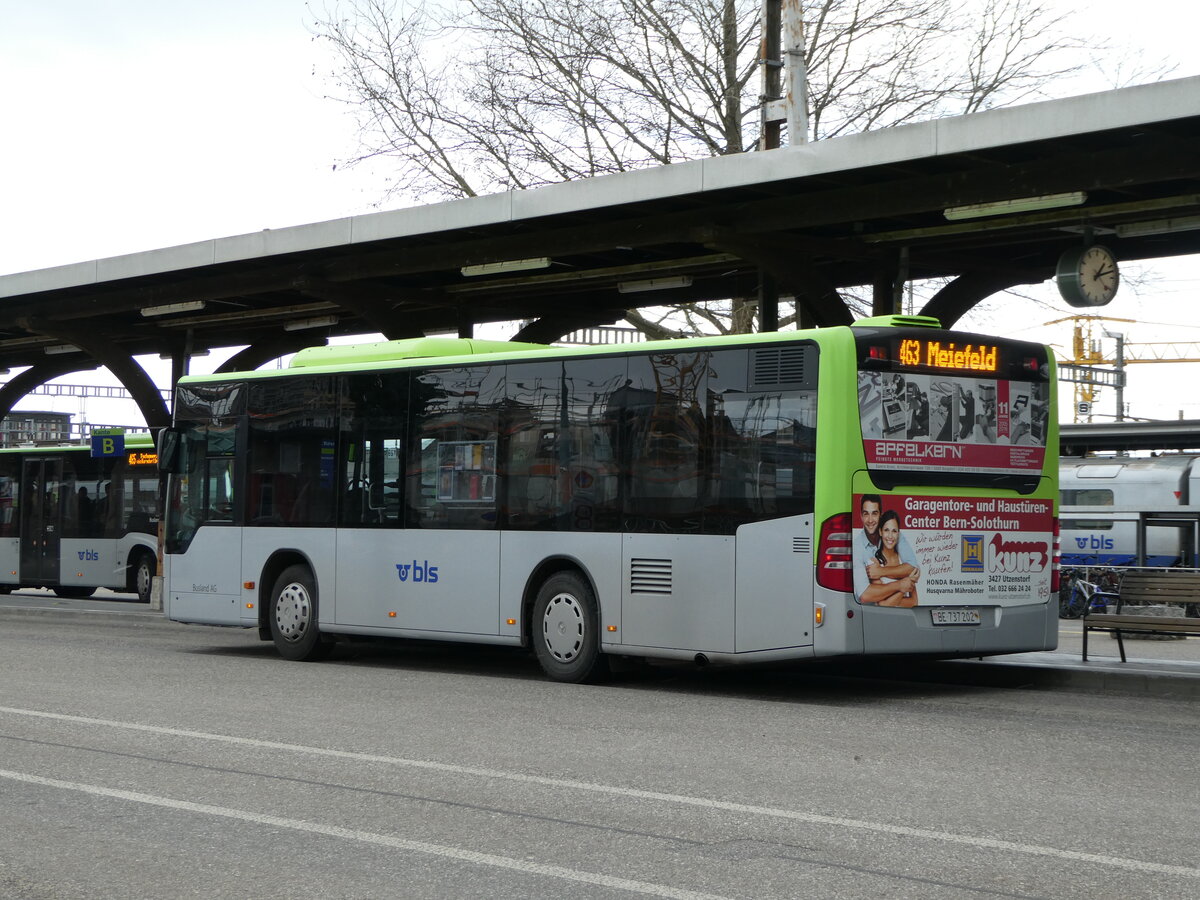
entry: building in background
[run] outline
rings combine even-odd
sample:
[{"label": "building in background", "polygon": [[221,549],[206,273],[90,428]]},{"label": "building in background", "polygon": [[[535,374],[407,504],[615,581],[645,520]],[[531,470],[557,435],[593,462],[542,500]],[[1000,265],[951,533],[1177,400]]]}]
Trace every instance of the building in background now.
[{"label": "building in background", "polygon": [[68,413],[45,411],[15,410],[0,422],[0,447],[13,447],[32,444],[64,443],[70,440],[72,431],[72,415]]}]

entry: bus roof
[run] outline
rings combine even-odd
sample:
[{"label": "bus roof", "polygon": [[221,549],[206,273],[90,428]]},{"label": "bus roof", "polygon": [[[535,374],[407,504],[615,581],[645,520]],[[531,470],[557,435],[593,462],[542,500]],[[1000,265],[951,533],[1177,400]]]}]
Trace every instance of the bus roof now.
[{"label": "bus roof", "polygon": [[332,345],[307,348],[296,353],[288,368],[318,368],[361,363],[388,362],[409,359],[469,356],[493,353],[551,349],[545,344],[438,337],[424,337],[410,339],[352,344]]},{"label": "bus roof", "polygon": [[696,349],[765,344],[804,340],[824,343],[847,340],[854,329],[895,327],[904,328],[937,329],[941,325],[935,317],[888,315],[862,319],[849,326],[836,326],[795,331],[707,336],[626,344],[564,347],[542,344],[446,337],[429,337],[306,348],[296,353],[288,368],[184,376],[178,383],[185,385],[213,383],[306,374],[331,374],[433,365],[442,366],[465,365],[485,357],[504,362],[553,357],[617,356],[649,352],[667,353]]},{"label": "bus roof", "polygon": [[425,338],[309,348],[298,352],[289,368],[186,376],[180,379],[180,384],[199,384],[306,374],[335,374],[341,372],[368,371],[426,365],[448,366],[478,362],[485,356],[503,362],[553,357],[617,356],[649,352],[679,352],[684,350],[807,340],[825,342],[848,339],[851,330],[845,325],[800,331],[710,336],[614,345],[605,345],[564,348],[550,345],[454,338]]}]

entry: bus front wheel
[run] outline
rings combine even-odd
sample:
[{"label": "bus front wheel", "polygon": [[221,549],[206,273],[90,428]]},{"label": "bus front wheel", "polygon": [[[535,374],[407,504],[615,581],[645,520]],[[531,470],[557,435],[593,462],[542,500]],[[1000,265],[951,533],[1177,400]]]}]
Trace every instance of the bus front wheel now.
[{"label": "bus front wheel", "polygon": [[582,576],[574,572],[560,572],[551,576],[541,585],[534,603],[532,621],[532,640],[538,662],[549,677],[559,682],[580,683],[599,680],[608,672],[607,659],[600,653],[598,606],[593,591]]},{"label": "bus front wheel", "polygon": [[326,656],[331,646],[330,641],[319,633],[317,614],[317,593],[315,579],[306,565],[292,565],[285,569],[276,580],[272,592],[268,618],[272,639],[280,655],[289,660],[307,661],[320,659]]},{"label": "bus front wheel", "polygon": [[144,551],[138,554],[132,564],[132,574],[130,587],[137,596],[140,602],[150,603],[153,580],[157,567],[157,559],[149,553]]}]

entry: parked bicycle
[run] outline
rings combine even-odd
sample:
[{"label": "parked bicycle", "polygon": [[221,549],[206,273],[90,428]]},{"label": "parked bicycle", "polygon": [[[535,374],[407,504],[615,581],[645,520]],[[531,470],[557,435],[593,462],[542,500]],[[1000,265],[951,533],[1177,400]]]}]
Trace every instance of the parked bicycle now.
[{"label": "parked bicycle", "polygon": [[1060,581],[1059,612],[1060,618],[1075,619],[1082,617],[1086,613],[1106,611],[1107,606],[1114,602],[1119,592],[1120,574],[1111,570],[1094,573],[1097,580],[1093,581],[1084,576],[1089,572],[1079,569],[1064,569]]}]

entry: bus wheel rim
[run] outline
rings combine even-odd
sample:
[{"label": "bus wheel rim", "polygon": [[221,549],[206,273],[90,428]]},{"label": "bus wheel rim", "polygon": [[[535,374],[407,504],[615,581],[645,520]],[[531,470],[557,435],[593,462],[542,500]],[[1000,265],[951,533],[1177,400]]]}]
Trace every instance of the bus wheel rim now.
[{"label": "bus wheel rim", "polygon": [[576,597],[568,593],[559,593],[552,598],[547,605],[542,624],[543,628],[543,636],[547,650],[556,661],[569,664],[577,658],[581,650],[586,636],[584,610]]},{"label": "bus wheel rim", "polygon": [[136,588],[139,596],[143,595],[149,592],[151,580],[152,576],[148,565],[143,562],[138,565],[136,576]]},{"label": "bus wheel rim", "polygon": [[299,641],[304,635],[309,625],[311,614],[311,605],[308,593],[302,585],[294,583],[288,585],[280,592],[275,611],[275,620],[278,631],[283,638],[290,642]]}]

